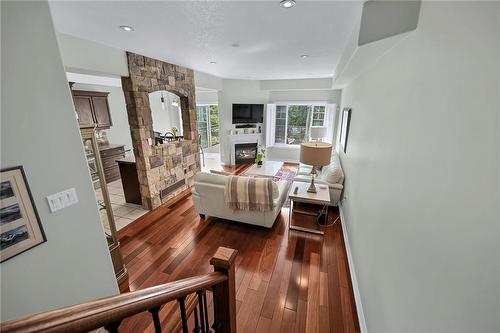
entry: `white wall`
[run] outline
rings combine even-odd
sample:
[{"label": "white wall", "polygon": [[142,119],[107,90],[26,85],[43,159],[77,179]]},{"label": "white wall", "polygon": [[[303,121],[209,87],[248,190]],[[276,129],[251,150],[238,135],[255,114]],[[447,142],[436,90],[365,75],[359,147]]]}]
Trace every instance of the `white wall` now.
[{"label": "white wall", "polygon": [[346,178],[344,194],[347,198],[342,205],[368,332],[500,332],[500,160],[500,121],[499,117],[500,67],[500,2],[422,2],[419,27],[382,56],[372,67],[355,79],[343,91],[342,104],[353,108],[347,154],[340,153]]},{"label": "white wall", "polygon": [[219,103],[218,98],[218,91],[201,91],[197,89],[196,92],[196,103],[199,104],[217,104]]},{"label": "white wall", "polygon": [[57,36],[64,65],[67,71],[72,72],[94,74],[121,76],[129,76],[127,59],[125,51],[73,36],[57,32]]},{"label": "white wall", "polygon": [[[1,168],[23,165],[46,236],[48,241],[1,264],[1,318],[5,320],[62,306],[111,295],[119,293],[98,212],[72,102],[47,2],[3,2],[1,4],[1,94]],[[49,211],[45,197],[50,194],[73,187],[77,190],[79,200],[78,204],[52,214]]]},{"label": "white wall", "polygon": [[108,101],[112,123],[113,124],[109,130],[106,130],[109,142],[115,144],[124,144],[126,149],[132,149],[132,142],[125,100],[123,91],[121,87],[117,87],[98,85],[76,83],[72,86],[74,90],[109,92]]},{"label": "white wall", "polygon": [[267,104],[269,93],[260,89],[260,81],[254,80],[245,80],[223,79],[223,89],[219,93],[219,123],[221,154],[221,161],[226,164],[230,164],[230,149],[227,135],[232,127],[232,103],[244,103]]},{"label": "white wall", "polygon": [[335,104],[340,104],[341,98],[341,90],[299,90],[277,91],[270,91],[269,101],[270,103],[281,102],[304,102],[308,101],[313,102],[323,102]]},{"label": "white wall", "polygon": [[215,90],[215,91],[220,90],[222,90],[223,84],[223,79],[219,77],[209,74],[203,72],[195,71],[194,72],[195,87],[200,88]]}]

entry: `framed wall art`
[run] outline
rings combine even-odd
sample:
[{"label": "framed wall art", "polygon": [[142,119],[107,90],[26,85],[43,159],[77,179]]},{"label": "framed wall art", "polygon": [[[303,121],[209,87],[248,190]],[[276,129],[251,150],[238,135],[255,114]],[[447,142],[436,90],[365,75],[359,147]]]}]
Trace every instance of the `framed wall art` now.
[{"label": "framed wall art", "polygon": [[347,144],[349,131],[351,114],[351,109],[349,108],[344,108],[342,114],[341,122],[340,135],[340,144],[345,154],[346,152]]},{"label": "framed wall art", "polygon": [[42,243],[47,241],[35,206],[32,197],[22,165],[21,166],[0,170],[0,262],[3,262]]}]

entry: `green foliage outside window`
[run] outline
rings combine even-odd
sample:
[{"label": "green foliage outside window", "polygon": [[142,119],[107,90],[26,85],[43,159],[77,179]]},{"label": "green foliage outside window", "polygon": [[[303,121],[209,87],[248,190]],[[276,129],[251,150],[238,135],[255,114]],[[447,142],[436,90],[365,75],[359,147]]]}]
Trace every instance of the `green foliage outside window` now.
[{"label": "green foliage outside window", "polygon": [[276,105],[275,128],[275,143],[282,143],[296,145],[308,140],[311,126],[325,126],[326,107],[323,105]]},{"label": "green foliage outside window", "polygon": [[307,130],[310,116],[311,106],[307,105],[290,105],[288,108],[288,115],[287,138],[287,144],[299,144],[305,141],[305,139],[307,136]]},{"label": "green foliage outside window", "polygon": [[208,147],[219,143],[219,114],[217,105],[197,105],[197,118],[198,130],[201,136],[201,144],[204,149]]},{"label": "green foliage outside window", "polygon": [[214,145],[219,143],[219,116],[218,105],[210,105],[209,108],[209,114],[211,133],[211,145]]}]

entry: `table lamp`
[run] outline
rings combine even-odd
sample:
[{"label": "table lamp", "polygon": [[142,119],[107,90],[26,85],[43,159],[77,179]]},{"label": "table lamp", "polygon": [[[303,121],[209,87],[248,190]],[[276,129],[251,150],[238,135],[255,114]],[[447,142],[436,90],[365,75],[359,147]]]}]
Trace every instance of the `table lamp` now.
[{"label": "table lamp", "polygon": [[311,126],[310,131],[311,140],[320,141],[321,141],[322,138],[326,137],[327,129],[326,127],[312,127]]},{"label": "table lamp", "polygon": [[314,178],[317,173],[316,167],[330,165],[332,149],[332,145],[328,143],[318,142],[305,142],[301,144],[300,158],[300,162],[304,164],[312,166],[311,175],[311,182],[307,192],[313,193],[317,193],[316,187],[314,183]]}]

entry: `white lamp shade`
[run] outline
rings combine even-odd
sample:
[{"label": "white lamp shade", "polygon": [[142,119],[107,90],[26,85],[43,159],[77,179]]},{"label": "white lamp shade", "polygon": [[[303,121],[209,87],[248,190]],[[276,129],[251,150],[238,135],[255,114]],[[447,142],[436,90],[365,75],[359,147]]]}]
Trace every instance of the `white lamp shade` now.
[{"label": "white lamp shade", "polygon": [[310,134],[312,139],[320,139],[325,137],[327,132],[327,127],[311,127],[310,130]]},{"label": "white lamp shade", "polygon": [[328,143],[318,142],[306,142],[301,144],[300,159],[301,163],[313,166],[324,166],[330,164],[332,151],[332,145]]}]

